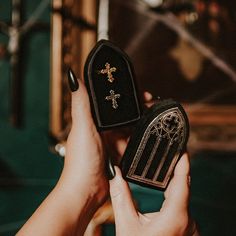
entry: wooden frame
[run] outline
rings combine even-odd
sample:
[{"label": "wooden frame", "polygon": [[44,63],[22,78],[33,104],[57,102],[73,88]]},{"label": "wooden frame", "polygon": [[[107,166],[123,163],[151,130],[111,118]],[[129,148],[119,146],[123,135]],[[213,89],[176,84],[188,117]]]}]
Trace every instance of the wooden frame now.
[{"label": "wooden frame", "polygon": [[191,152],[195,152],[199,150],[204,150],[227,151],[236,151],[236,106],[230,105],[232,106],[208,105],[203,105],[197,109],[190,105],[185,105],[185,108],[188,114],[191,126],[191,133],[188,145]]},{"label": "wooden frame", "polygon": [[96,25],[97,5],[95,0],[82,0],[78,1],[72,0],[53,0],[52,28],[51,33],[52,38],[51,45],[51,67],[50,102],[50,133],[57,141],[64,141],[68,134],[71,122],[70,109],[70,98],[71,94],[68,88],[67,81],[67,72],[68,68],[72,68],[72,69],[78,78],[83,78],[83,66],[88,53],[96,42],[96,31],[90,29],[82,28],[72,20],[82,18],[91,25]]}]

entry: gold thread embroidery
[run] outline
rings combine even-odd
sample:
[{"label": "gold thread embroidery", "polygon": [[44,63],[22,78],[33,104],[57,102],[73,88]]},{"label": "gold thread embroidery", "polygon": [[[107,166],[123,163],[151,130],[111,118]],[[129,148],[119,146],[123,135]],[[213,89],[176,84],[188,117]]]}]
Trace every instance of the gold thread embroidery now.
[{"label": "gold thread embroidery", "polygon": [[99,73],[103,74],[107,74],[107,75],[108,80],[111,84],[115,79],[112,74],[114,72],[116,72],[117,68],[115,67],[111,67],[109,63],[107,62],[105,65],[105,69],[100,70]]},{"label": "gold thread embroidery", "polygon": [[110,90],[110,95],[105,97],[106,100],[109,101],[111,100],[112,102],[112,106],[115,110],[116,109],[118,108],[118,104],[116,99],[120,98],[120,94],[115,94],[114,90]]}]

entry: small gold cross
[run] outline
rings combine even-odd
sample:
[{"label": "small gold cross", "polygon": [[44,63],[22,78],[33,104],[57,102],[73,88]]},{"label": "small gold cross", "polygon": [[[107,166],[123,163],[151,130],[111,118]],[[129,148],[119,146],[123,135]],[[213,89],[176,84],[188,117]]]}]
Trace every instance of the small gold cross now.
[{"label": "small gold cross", "polygon": [[108,81],[112,83],[115,79],[112,74],[114,71],[115,73],[117,69],[115,68],[117,67],[110,67],[110,63],[109,65],[108,61],[105,65],[105,69],[100,70],[99,73],[103,74],[107,74]]},{"label": "small gold cross", "polygon": [[105,99],[109,101],[110,99],[112,102],[112,107],[115,109],[119,108],[118,107],[118,105],[116,99],[120,98],[120,94],[115,94],[114,90],[110,90],[110,96],[106,96]]}]

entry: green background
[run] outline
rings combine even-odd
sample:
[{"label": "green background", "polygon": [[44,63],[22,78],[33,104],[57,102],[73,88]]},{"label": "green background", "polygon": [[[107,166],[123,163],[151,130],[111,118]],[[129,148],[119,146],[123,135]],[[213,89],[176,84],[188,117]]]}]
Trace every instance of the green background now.
[{"label": "green background", "polygon": [[[18,129],[11,126],[9,122],[9,85],[10,71],[8,59],[0,59],[0,174],[0,235],[4,236],[13,235],[30,216],[54,186],[60,174],[62,167],[62,160],[57,156],[49,151],[50,142],[48,129],[49,115],[50,45],[50,30],[44,30],[40,31],[38,30],[27,35],[24,39],[24,78],[24,124],[22,128]],[[190,207],[192,215],[197,221],[202,235],[210,236],[211,235],[236,235],[235,221],[236,219],[236,162],[235,153],[226,153],[202,152],[194,155],[191,162],[192,168],[192,191]],[[131,185],[136,200],[141,211],[146,212],[157,210],[160,206],[163,199],[162,193],[154,190],[150,190],[139,187],[135,185]],[[0,20],[10,22],[10,9],[11,5],[9,0],[0,0]],[[27,19],[40,2],[39,0],[29,0],[23,1],[24,5],[25,20]],[[44,22],[50,24],[50,9],[49,5],[40,19],[40,22]],[[103,235],[114,235],[114,226],[105,226]],[[0,43],[6,43],[8,38],[0,33]]]}]

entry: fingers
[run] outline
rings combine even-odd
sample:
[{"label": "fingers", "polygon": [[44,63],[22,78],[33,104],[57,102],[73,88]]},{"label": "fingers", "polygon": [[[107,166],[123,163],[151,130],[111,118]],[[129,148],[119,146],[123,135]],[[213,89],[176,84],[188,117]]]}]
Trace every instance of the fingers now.
[{"label": "fingers", "polygon": [[161,99],[160,98],[159,96],[155,97],[153,97],[153,95],[149,92],[145,91],[143,94],[143,97],[145,105],[148,109],[150,107]]},{"label": "fingers", "polygon": [[98,153],[102,152],[101,141],[96,128],[93,121],[90,108],[90,104],[88,95],[87,90],[82,80],[76,78],[75,74],[70,69],[68,72],[68,81],[72,92],[71,95],[71,108],[72,126],[67,140],[66,149],[66,160],[70,156],[78,159],[78,153],[82,153],[84,156],[84,152],[95,157]]},{"label": "fingers", "polygon": [[190,174],[190,164],[189,157],[187,153],[185,153],[181,158],[176,166],[175,170],[174,171],[174,175],[176,176],[180,175],[181,176],[189,176]]},{"label": "fingers", "polygon": [[147,91],[146,90],[143,94],[144,100],[146,102],[150,102],[151,101],[153,97],[152,94]]},{"label": "fingers", "polygon": [[173,213],[174,214],[179,214],[182,212],[186,212],[188,211],[190,180],[190,167],[189,158],[187,154],[184,154],[181,158],[176,166],[174,173],[174,175],[165,193],[165,200],[163,208],[163,210],[167,210]]},{"label": "fingers", "polygon": [[154,103],[152,94],[146,91],[143,93],[143,95],[144,103],[145,107],[151,107]]},{"label": "fingers", "polygon": [[107,131],[102,133],[101,136],[102,134],[103,141],[106,148],[106,153],[107,151],[108,156],[112,157],[113,161],[117,166],[120,162],[127,146],[128,141],[128,137],[130,134],[128,128],[119,128],[119,129]]},{"label": "fingers", "polygon": [[116,147],[117,151],[118,152],[120,157],[122,157],[124,153],[127,146],[127,142],[129,141],[122,139],[118,139],[116,143]]},{"label": "fingers", "polygon": [[138,215],[134,205],[129,187],[127,183],[123,178],[120,169],[117,167],[115,167],[115,171],[116,173],[115,177],[111,180],[110,181],[110,193],[115,217],[116,225],[126,225],[130,222],[136,219]]},{"label": "fingers", "polygon": [[[82,80],[76,78],[76,77],[72,70],[68,70],[68,80],[72,94],[71,108],[72,124],[74,126],[76,126],[80,124],[86,124],[86,122],[90,122],[92,121],[92,117],[91,115],[89,99],[88,95],[87,90]],[[84,122],[79,122],[79,121],[83,121]]]}]

